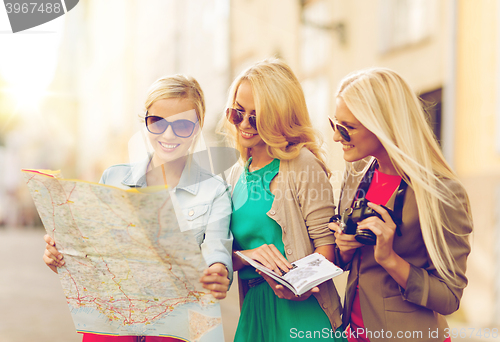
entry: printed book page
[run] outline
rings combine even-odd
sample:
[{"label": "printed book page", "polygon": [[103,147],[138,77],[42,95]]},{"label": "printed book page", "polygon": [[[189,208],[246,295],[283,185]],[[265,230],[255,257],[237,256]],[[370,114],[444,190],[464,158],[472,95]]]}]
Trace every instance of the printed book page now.
[{"label": "printed book page", "polygon": [[292,284],[299,294],[302,294],[308,291],[312,288],[326,281],[343,273],[342,269],[341,269],[328,260],[322,255],[318,253],[313,253],[292,263],[295,267],[285,274],[282,278]]},{"label": "printed book page", "polygon": [[328,260],[322,255],[318,253],[311,254],[292,263],[293,268],[286,273],[285,275],[281,276],[263,265],[259,262],[248,257],[237,250],[236,254],[246,261],[252,266],[261,271],[288,288],[296,295],[301,295],[318,285],[326,281],[343,273],[342,269],[341,269]]},{"label": "printed book page", "polygon": [[71,314],[77,331],[110,335],[127,335],[170,336],[192,341],[224,341],[219,303],[198,281],[203,271],[207,267],[195,238],[189,231],[181,233],[169,193],[164,187],[161,191],[153,191],[149,188],[134,190],[124,190],[110,186],[75,180],[65,180],[48,170],[23,170],[26,182],[47,232],[55,241],[58,249],[63,253],[66,264],[58,272]]}]

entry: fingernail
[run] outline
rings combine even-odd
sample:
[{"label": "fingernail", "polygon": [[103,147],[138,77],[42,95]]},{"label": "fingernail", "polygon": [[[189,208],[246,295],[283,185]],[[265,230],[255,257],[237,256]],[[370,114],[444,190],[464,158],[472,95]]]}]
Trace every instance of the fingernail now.
[{"label": "fingernail", "polygon": [[57,256],[58,259],[62,259],[63,258],[63,254],[62,256],[61,254]]}]

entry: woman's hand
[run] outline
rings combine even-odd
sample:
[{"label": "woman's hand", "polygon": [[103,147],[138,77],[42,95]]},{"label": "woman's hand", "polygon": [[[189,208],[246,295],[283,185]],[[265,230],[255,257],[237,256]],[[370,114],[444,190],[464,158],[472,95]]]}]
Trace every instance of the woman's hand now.
[{"label": "woman's hand", "polygon": [[347,263],[351,261],[354,254],[357,248],[358,248],[364,245],[362,244],[355,239],[354,235],[346,234],[340,229],[339,225],[335,222],[331,222],[328,226],[330,230],[334,231],[335,238],[336,240],[336,244],[340,250],[340,254],[342,258],[344,263]]},{"label": "woman's hand", "polygon": [[210,290],[211,294],[217,299],[224,299],[226,296],[230,281],[229,282],[228,275],[228,271],[225,265],[221,263],[213,263],[209,268],[204,271],[203,275],[199,280],[202,284],[203,288]]},{"label": "woman's hand", "polygon": [[402,288],[406,289],[408,279],[410,271],[410,264],[394,252],[393,247],[394,234],[396,230],[396,226],[387,210],[380,206],[372,203],[368,203],[369,208],[370,207],[382,216],[382,220],[377,217],[370,217],[357,224],[359,229],[370,229],[377,237],[377,241],[374,247],[374,255],[375,261],[381,265]]},{"label": "woman's hand", "polygon": [[377,263],[383,266],[393,258],[395,253],[393,249],[393,243],[396,226],[390,215],[382,206],[369,202],[368,206],[381,215],[382,219],[375,216],[370,217],[358,223],[358,229],[367,229],[373,232],[377,238],[376,244],[374,247],[374,257]]},{"label": "woman's hand", "polygon": [[55,241],[48,235],[44,235],[44,239],[47,244],[43,257],[45,264],[54,272],[58,274],[57,267],[61,267],[66,263],[63,259],[63,255],[59,252],[55,246]]},{"label": "woman's hand", "polygon": [[317,293],[320,291],[318,287],[315,287],[300,296],[297,296],[287,288],[280,284],[275,281],[270,277],[263,273],[259,271],[258,273],[266,280],[269,285],[273,290],[275,294],[278,298],[296,301],[303,301],[309,298],[313,293]]},{"label": "woman's hand", "polygon": [[[272,270],[278,274],[283,275],[282,271],[286,272],[293,267],[290,263],[280,252],[273,244],[269,245],[265,244],[257,248],[250,250],[245,250],[239,251],[246,256],[261,263],[266,267]],[[242,260],[243,263],[246,267],[248,264]]]}]

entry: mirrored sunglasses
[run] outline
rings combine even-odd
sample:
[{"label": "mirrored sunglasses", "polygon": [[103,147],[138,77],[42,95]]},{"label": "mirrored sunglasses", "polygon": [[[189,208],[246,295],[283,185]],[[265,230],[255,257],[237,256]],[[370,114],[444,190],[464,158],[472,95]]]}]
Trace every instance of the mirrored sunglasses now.
[{"label": "mirrored sunglasses", "polygon": [[[238,125],[244,120],[245,114],[243,111],[232,108],[227,108],[226,111],[226,116],[229,122],[235,125]],[[256,121],[256,116],[254,115],[249,115],[248,119],[250,124],[253,129],[257,130]]]},{"label": "mirrored sunglasses", "polygon": [[194,122],[189,120],[184,119],[176,120],[172,122],[167,121],[165,118],[157,116],[148,116],[146,111],[145,123],[148,131],[153,134],[163,134],[171,125],[173,133],[178,137],[183,138],[188,138],[193,134],[195,126],[198,121]]},{"label": "mirrored sunglasses", "polygon": [[333,130],[334,131],[338,130],[341,136],[346,142],[350,142],[351,139],[350,134],[347,128],[344,126],[340,124],[336,123],[329,117],[328,117],[330,124]]}]

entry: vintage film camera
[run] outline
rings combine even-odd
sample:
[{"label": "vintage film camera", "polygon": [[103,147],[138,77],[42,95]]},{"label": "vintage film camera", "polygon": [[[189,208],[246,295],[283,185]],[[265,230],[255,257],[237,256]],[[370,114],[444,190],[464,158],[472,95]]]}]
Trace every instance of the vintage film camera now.
[{"label": "vintage film camera", "polygon": [[[338,222],[340,227],[345,234],[354,235],[357,241],[366,245],[376,245],[376,235],[371,231],[367,229],[358,229],[357,223],[362,221],[367,218],[372,216],[376,216],[382,219],[381,215],[376,212],[371,208],[367,206],[369,201],[363,197],[362,199],[356,200],[351,208],[346,209],[341,216],[336,215],[331,218],[330,222]],[[393,212],[388,207],[383,206],[393,218]],[[398,230],[398,235],[401,235]]]}]

